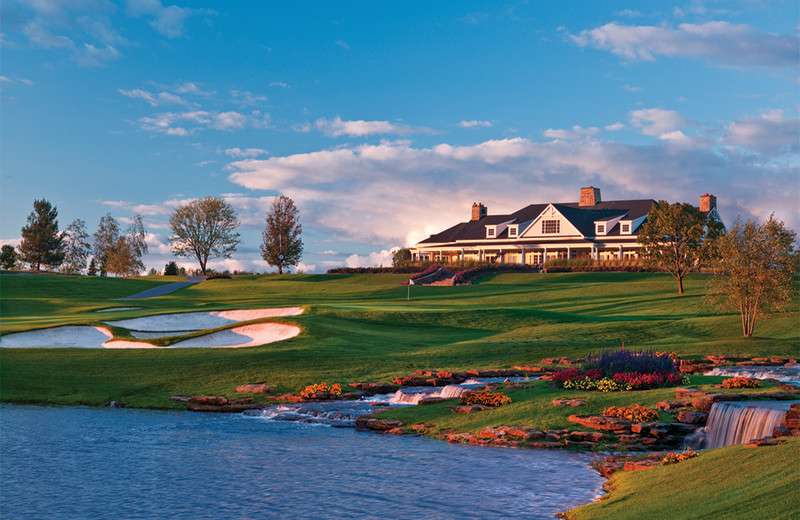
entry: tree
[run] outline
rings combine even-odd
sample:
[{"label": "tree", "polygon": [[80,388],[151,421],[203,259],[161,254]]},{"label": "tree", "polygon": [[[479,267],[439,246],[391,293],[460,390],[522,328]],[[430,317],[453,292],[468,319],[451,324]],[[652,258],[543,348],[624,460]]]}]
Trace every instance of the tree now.
[{"label": "tree", "polygon": [[101,276],[108,272],[121,276],[135,275],[146,269],[141,259],[148,251],[146,240],[146,231],[143,224],[143,219],[142,215],[136,215],[129,226],[126,235],[121,235],[118,222],[108,213],[107,215],[101,218],[98,230],[94,235],[95,243],[95,255],[99,258]]},{"label": "tree", "polygon": [[14,268],[17,262],[17,254],[13,246],[7,244],[3,245],[0,251],[0,267],[7,270]]},{"label": "tree", "polygon": [[240,242],[239,235],[235,230],[239,227],[239,221],[231,205],[219,198],[209,196],[178,206],[171,215],[169,220],[171,230],[173,234],[170,238],[171,248],[175,255],[197,258],[201,271],[205,275],[208,260],[215,258],[229,258]]},{"label": "tree", "polygon": [[165,265],[164,272],[164,276],[177,276],[179,273],[179,269],[177,263],[173,261],[171,261]]},{"label": "tree", "polygon": [[711,280],[707,300],[721,310],[736,310],[740,312],[743,336],[752,337],[755,322],[770,311],[784,311],[789,309],[794,295],[793,274],[798,271],[800,255],[794,244],[796,233],[772,216],[761,226],[755,221],[748,221],[743,224],[738,219],[732,228],[716,242],[717,259],[715,265],[717,272]]},{"label": "tree", "polygon": [[97,276],[98,272],[97,264],[95,258],[96,257],[92,257],[87,270],[87,275],[90,276]]},{"label": "tree", "polygon": [[662,200],[652,207],[640,231],[637,241],[644,246],[643,252],[644,260],[648,265],[660,267],[673,276],[678,281],[678,293],[683,294],[683,277],[698,268],[704,252],[703,243],[706,236],[706,217],[698,209],[687,203],[670,204]]},{"label": "tree", "polygon": [[398,267],[402,265],[407,262],[411,261],[411,251],[407,248],[401,248],[393,252],[392,263],[394,267]]},{"label": "tree", "polygon": [[295,265],[301,260],[303,249],[303,243],[300,237],[303,226],[299,223],[298,210],[292,199],[285,196],[279,196],[274,199],[271,208],[266,217],[266,227],[262,234],[263,240],[261,245],[262,257],[269,265],[278,266],[278,273],[282,274],[284,267]]},{"label": "tree", "polygon": [[22,228],[22,240],[18,247],[21,258],[38,271],[42,265],[49,267],[56,267],[62,264],[64,256],[64,246],[61,236],[58,231],[57,209],[44,199],[34,201],[34,211],[27,217],[28,224]]},{"label": "tree", "polygon": [[87,267],[87,260],[90,250],[89,236],[86,227],[85,221],[76,218],[65,230],[62,236],[65,248],[65,256],[62,265],[62,271],[68,274],[73,274],[80,273],[83,269]]}]

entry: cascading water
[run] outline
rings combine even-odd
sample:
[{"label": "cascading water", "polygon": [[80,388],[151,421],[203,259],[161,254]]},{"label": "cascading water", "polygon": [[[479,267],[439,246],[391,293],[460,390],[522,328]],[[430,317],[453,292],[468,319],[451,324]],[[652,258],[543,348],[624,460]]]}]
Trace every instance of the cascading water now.
[{"label": "cascading water", "polygon": [[745,443],[751,440],[771,436],[775,427],[784,425],[786,413],[793,402],[787,401],[777,402],[719,402],[712,405],[705,431],[705,439],[702,448],[714,448],[736,444]]},{"label": "cascading water", "polygon": [[704,375],[713,376],[740,377],[746,377],[758,379],[774,379],[782,382],[800,386],[800,365],[795,364],[780,366],[756,366],[716,367]]}]

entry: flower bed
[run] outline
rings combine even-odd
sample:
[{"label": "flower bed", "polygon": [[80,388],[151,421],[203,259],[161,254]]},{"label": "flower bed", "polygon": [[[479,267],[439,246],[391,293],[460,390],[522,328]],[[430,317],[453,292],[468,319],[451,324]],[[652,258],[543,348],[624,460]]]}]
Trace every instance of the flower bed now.
[{"label": "flower bed", "polygon": [[334,384],[329,388],[325,382],[317,384],[313,384],[306,387],[300,394],[303,398],[314,398],[322,395],[339,396],[342,392],[340,384]]},{"label": "flower bed", "polygon": [[658,412],[638,404],[635,404],[624,407],[616,407],[612,406],[604,409],[603,415],[612,417],[625,418],[635,423],[644,422],[650,422],[658,420],[659,416]]},{"label": "flower bed", "polygon": [[663,352],[605,351],[600,356],[590,357],[580,369],[573,367],[553,373],[552,380],[566,389],[585,390],[596,390],[604,392],[638,390],[688,383],[688,379],[680,375],[676,361],[671,354]]},{"label": "flower bed", "polygon": [[762,386],[759,380],[753,378],[741,377],[734,377],[724,380],[722,383],[722,387],[727,389],[750,388],[758,388]]},{"label": "flower bed", "polygon": [[462,405],[475,405],[475,404],[494,407],[498,407],[512,402],[512,400],[501,392],[491,392],[484,390],[477,392],[466,392],[461,395],[458,402]]},{"label": "flower bed", "polygon": [[698,456],[699,454],[692,449],[690,448],[684,452],[678,453],[669,453],[661,460],[660,465],[666,465],[675,464]]}]

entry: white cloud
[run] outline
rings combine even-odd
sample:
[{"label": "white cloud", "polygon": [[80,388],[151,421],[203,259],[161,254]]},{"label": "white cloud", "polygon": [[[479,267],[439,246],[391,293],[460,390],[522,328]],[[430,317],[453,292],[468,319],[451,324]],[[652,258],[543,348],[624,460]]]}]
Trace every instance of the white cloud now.
[{"label": "white cloud", "polygon": [[728,127],[723,141],[740,146],[767,155],[780,155],[784,153],[792,153],[797,154],[800,147],[800,118],[786,118],[783,110],[772,110],[762,113],[760,117],[751,117],[747,116],[731,123]]},{"label": "white cloud", "polygon": [[335,137],[346,135],[351,136],[363,136],[377,134],[391,134],[404,135],[419,132],[425,132],[429,129],[415,129],[407,125],[397,124],[391,123],[387,121],[366,121],[362,120],[346,121],[337,116],[332,120],[321,118],[314,123],[314,127],[323,132],[325,135]]},{"label": "white cloud", "polygon": [[182,35],[185,21],[187,17],[195,11],[191,9],[174,6],[164,6],[160,0],[127,0],[127,12],[130,16],[151,18],[150,25],[159,33],[169,38],[175,38]]},{"label": "white cloud", "polygon": [[350,49],[350,46],[344,41],[340,39],[334,42],[334,44],[348,50]]},{"label": "white cloud", "polygon": [[626,84],[623,89],[629,92],[639,92],[643,91],[643,88],[638,86],[632,86],[628,84]]},{"label": "white cloud", "polygon": [[484,127],[490,127],[494,125],[489,121],[467,120],[463,120],[458,125],[465,128]]},{"label": "white cloud", "polygon": [[625,124],[621,122],[616,122],[616,123],[609,125],[608,125],[603,128],[607,131],[617,131],[626,128]]},{"label": "white cloud", "polygon": [[572,129],[568,130],[558,129],[548,129],[543,132],[543,136],[551,139],[570,140],[582,138],[595,135],[601,131],[596,127],[585,128],[575,125]]},{"label": "white cloud", "polygon": [[295,266],[296,272],[311,273],[316,272],[317,267],[316,264],[307,264],[303,262],[297,262],[299,263]]},{"label": "white cloud", "polygon": [[242,129],[247,127],[258,128],[263,128],[269,125],[269,115],[255,110],[248,115],[233,111],[221,112],[198,110],[193,110],[182,112],[168,112],[157,114],[152,117],[143,117],[138,120],[139,126],[142,130],[161,133],[168,135],[187,136],[201,129],[213,129],[223,131],[230,131]]},{"label": "white cloud", "polygon": [[290,85],[286,83],[282,82],[273,82],[268,85],[272,87],[290,88]]},{"label": "white cloud", "polygon": [[141,99],[148,103],[149,105],[154,107],[166,104],[170,104],[191,105],[188,101],[177,95],[169,92],[161,92],[156,94],[142,89],[134,89],[130,90],[122,89],[118,89],[119,93],[127,97],[134,99]]},{"label": "white cloud", "polygon": [[367,255],[351,254],[345,261],[346,267],[390,267],[392,264],[392,251],[397,249],[400,247],[393,247],[395,248],[385,249],[378,252],[372,252]]},{"label": "white cloud", "polygon": [[683,117],[676,111],[657,108],[630,111],[629,116],[631,123],[634,127],[639,128],[644,135],[660,137],[675,131],[677,129],[691,124],[691,121]]},{"label": "white cloud", "polygon": [[233,90],[230,94],[242,105],[256,105],[264,103],[267,101],[267,97],[263,95],[255,94],[251,92],[247,91],[243,91]]},{"label": "white cloud", "polygon": [[701,24],[680,24],[677,29],[661,26],[636,26],[611,23],[594,29],[581,31],[578,35],[570,35],[571,39],[580,46],[591,47],[609,51],[628,60],[654,61],[656,56],[672,56],[692,58],[711,58],[728,65],[750,65],[770,67],[795,67],[800,57],[800,41],[796,35],[791,36],[762,33],[749,25],[737,25],[726,22],[711,21]]},{"label": "white cloud", "polygon": [[268,155],[269,151],[259,148],[253,148],[241,149],[237,147],[235,148],[230,148],[225,150],[225,154],[235,158],[256,157],[260,155]]}]

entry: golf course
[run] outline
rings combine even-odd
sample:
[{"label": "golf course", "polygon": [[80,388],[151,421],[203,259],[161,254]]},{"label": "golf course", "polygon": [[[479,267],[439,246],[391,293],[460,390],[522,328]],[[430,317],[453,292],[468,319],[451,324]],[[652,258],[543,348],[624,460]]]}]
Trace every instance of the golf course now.
[{"label": "golf course", "polygon": [[[265,382],[284,394],[295,394],[317,382],[338,383],[348,392],[350,382],[388,382],[416,370],[455,371],[503,369],[539,364],[547,357],[581,358],[608,349],[672,352],[684,359],[700,359],[710,354],[771,358],[796,358],[800,353],[800,310],[796,309],[757,322],[753,338],[742,338],[739,315],[719,313],[705,301],[706,275],[695,274],[684,279],[685,294],[679,295],[672,277],[659,273],[550,273],[486,275],[471,285],[448,287],[408,286],[403,274],[242,276],[204,281],[159,297],[126,301],[117,300],[183,278],[158,276],[123,279],[56,275],[0,276],[0,331],[2,335],[67,325],[106,327],[116,341],[139,342],[127,328],[113,325],[117,321],[164,314],[299,307],[303,313],[253,319],[246,324],[275,323],[299,327],[300,333],[288,339],[246,348],[169,348],[183,340],[225,330],[233,325],[148,339],[151,348],[0,348],[0,400],[15,404],[104,406],[113,401],[130,408],[183,409],[185,404],[169,400],[171,396],[215,395],[235,397],[237,385]],[[715,449],[680,464],[615,474],[606,486],[613,491],[608,498],[569,513],[577,518],[655,518],[668,507],[672,518],[791,518],[800,508],[797,489],[800,484],[800,438],[794,437],[786,444],[756,450],[737,446]],[[505,390],[513,403],[489,411],[467,415],[452,414],[443,404],[395,409],[380,415],[407,423],[434,423],[437,428],[477,433],[487,426],[509,425],[567,429],[570,410],[549,405],[553,399],[582,397],[589,403],[580,413],[601,413],[605,407],[637,403],[655,409],[657,402],[675,398],[675,388],[603,393],[556,388],[545,381],[533,381],[523,388]],[[708,390],[725,377],[690,375],[691,386]],[[253,394],[256,402],[271,402],[265,394]],[[670,414],[662,410],[660,420],[669,420]],[[767,381],[760,390],[778,387]]]}]

